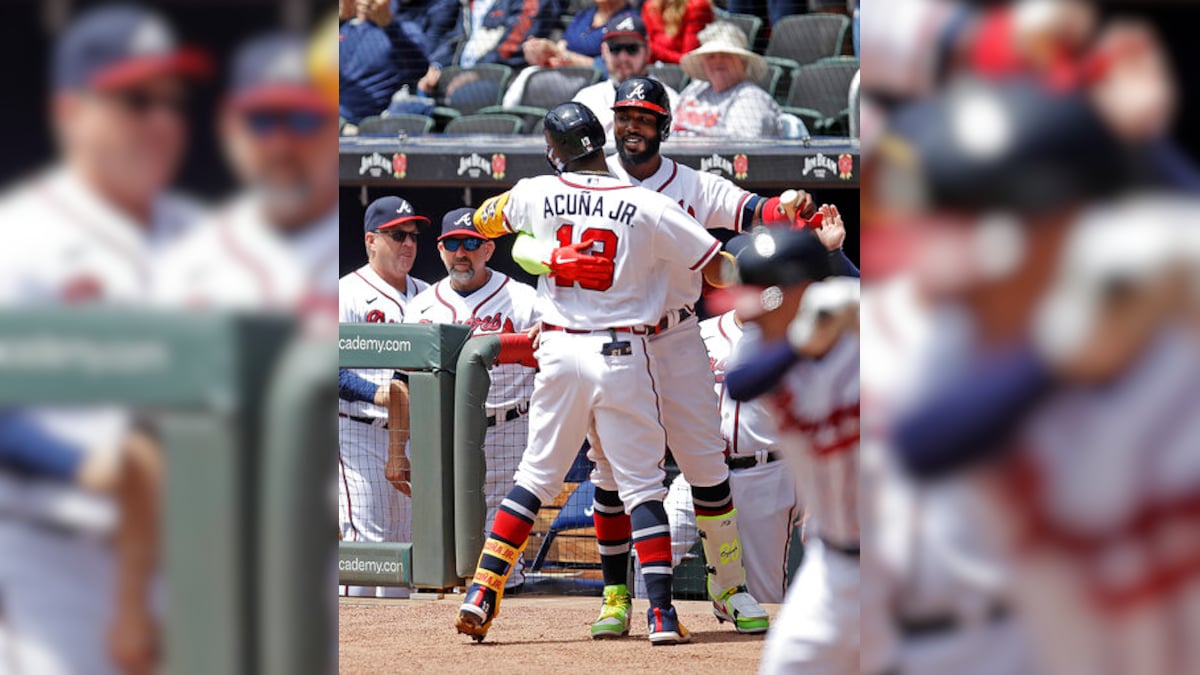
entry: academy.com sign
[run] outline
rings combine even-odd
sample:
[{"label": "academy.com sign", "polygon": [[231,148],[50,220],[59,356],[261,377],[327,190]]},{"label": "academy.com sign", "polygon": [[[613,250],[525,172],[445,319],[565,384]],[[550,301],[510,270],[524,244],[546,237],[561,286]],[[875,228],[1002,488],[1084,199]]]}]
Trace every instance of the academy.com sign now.
[{"label": "academy.com sign", "polygon": [[356,557],[348,559],[339,560],[339,571],[371,574],[376,575],[400,575],[403,568],[399,561],[391,560],[365,559]]},{"label": "academy.com sign", "polygon": [[339,350],[348,351],[367,351],[376,353],[393,352],[409,352],[413,350],[411,341],[406,340],[371,338],[366,338],[359,336],[353,337],[339,339]]}]

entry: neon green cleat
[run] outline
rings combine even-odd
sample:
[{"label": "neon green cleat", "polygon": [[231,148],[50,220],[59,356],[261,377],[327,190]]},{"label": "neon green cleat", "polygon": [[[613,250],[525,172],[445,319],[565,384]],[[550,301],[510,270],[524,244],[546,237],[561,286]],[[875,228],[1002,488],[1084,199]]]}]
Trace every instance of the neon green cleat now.
[{"label": "neon green cleat", "polygon": [[713,612],[719,622],[731,621],[738,633],[763,633],[769,629],[769,615],[749,593],[743,585],[729,590],[718,598],[713,598]]},{"label": "neon green cleat", "polygon": [[600,614],[596,621],[591,625],[591,638],[596,639],[612,639],[627,636],[630,630],[630,621],[631,603],[626,585],[605,585],[604,592],[604,603]]}]

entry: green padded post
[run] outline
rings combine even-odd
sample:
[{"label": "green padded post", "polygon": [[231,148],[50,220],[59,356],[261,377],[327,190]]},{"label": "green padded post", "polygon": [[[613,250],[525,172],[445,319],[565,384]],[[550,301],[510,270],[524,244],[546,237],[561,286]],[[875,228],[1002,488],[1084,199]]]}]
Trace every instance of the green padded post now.
[{"label": "green padded post", "polygon": [[486,466],[484,448],[487,430],[485,405],[491,385],[490,368],[500,351],[500,340],[494,336],[483,336],[469,339],[459,355],[454,410],[454,505],[455,561],[457,575],[466,580],[473,576],[482,546],[487,508],[484,493]]},{"label": "green padded post", "polygon": [[332,451],[337,442],[336,419],[330,413],[337,401],[337,353],[331,341],[294,343],[281,357],[268,391],[260,489],[258,494],[259,530],[257,538],[259,569],[257,589],[259,597],[258,633],[260,640],[257,672],[265,674],[326,673],[337,671],[337,651],[330,637],[337,634],[335,592],[329,572],[338,550],[332,533],[336,532],[336,463]]},{"label": "green padded post", "polygon": [[456,585],[458,580],[454,570],[453,457],[453,416],[454,375],[445,371],[409,373],[410,399],[410,456],[412,476],[412,536],[413,540],[412,583],[417,588],[445,589]]}]

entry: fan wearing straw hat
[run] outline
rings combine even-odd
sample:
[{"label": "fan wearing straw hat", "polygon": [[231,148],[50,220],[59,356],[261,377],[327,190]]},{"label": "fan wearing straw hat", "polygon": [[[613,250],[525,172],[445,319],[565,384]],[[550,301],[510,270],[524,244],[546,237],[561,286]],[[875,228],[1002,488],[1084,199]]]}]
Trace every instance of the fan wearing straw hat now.
[{"label": "fan wearing straw hat", "polygon": [[701,46],[683,56],[679,65],[694,80],[682,93],[674,115],[674,133],[678,136],[734,138],[772,138],[781,136],[780,108],[769,94],[755,84],[765,76],[768,66],[763,57],[748,50],[746,36],[735,24],[716,21],[700,33]]}]

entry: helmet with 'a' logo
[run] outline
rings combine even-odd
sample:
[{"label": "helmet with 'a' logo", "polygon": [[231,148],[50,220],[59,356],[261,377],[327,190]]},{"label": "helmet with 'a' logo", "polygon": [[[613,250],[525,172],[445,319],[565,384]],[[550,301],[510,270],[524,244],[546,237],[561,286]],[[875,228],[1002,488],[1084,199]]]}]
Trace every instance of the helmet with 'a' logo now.
[{"label": "helmet with 'a' logo", "polygon": [[665,86],[661,83],[652,79],[636,77],[624,81],[618,86],[612,110],[616,111],[625,108],[634,108],[649,111],[659,116],[659,140],[664,141],[668,138],[671,127],[671,103]]}]

